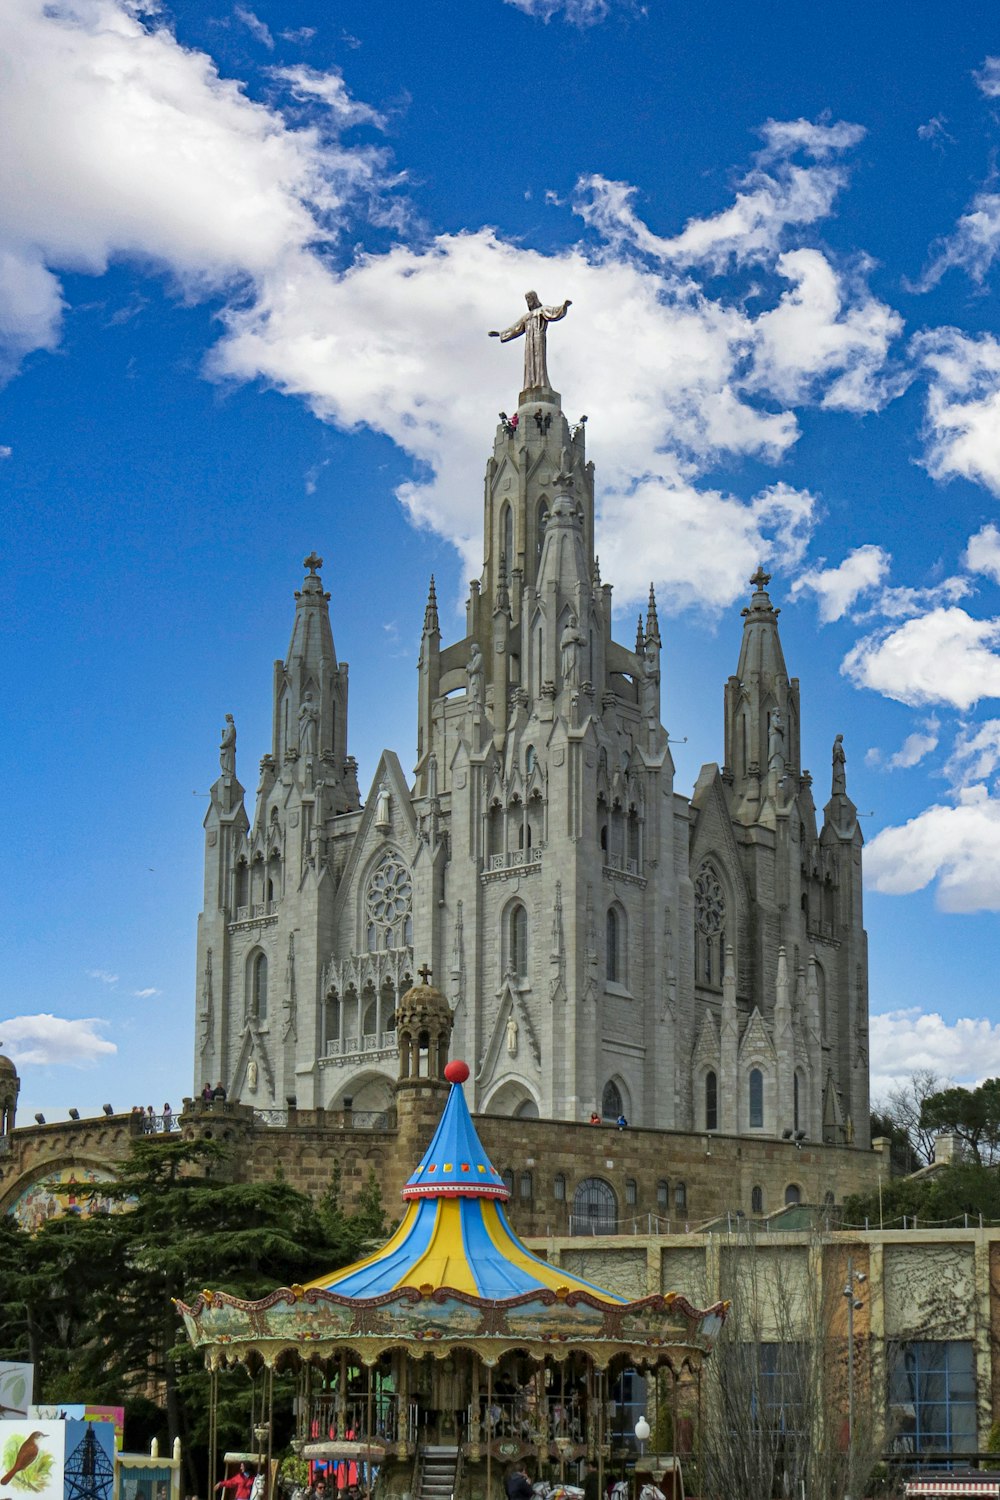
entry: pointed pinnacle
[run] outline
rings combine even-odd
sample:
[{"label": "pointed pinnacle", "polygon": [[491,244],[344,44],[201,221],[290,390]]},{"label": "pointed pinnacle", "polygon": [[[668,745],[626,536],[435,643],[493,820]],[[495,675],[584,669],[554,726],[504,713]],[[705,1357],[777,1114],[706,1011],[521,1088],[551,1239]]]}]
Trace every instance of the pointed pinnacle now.
[{"label": "pointed pinnacle", "polygon": [[642,613],[638,614],[636,641],[636,654],[641,655],[644,649],[645,643],[644,627]]},{"label": "pointed pinnacle", "polygon": [[647,638],[655,640],[659,645],[660,637],[654,587],[652,581],[650,585],[646,629]]},{"label": "pointed pinnacle", "polygon": [[440,631],[434,574],[430,578],[430,582],[423,627],[424,634]]},{"label": "pointed pinnacle", "polygon": [[599,556],[595,554],[594,560],[593,577],[593,584],[595,588],[601,586],[601,578]]}]

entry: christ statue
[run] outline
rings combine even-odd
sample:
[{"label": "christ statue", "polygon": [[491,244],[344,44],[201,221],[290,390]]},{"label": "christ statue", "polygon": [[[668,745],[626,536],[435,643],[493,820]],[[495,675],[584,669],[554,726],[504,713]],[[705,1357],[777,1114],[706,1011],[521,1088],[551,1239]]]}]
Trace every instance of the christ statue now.
[{"label": "christ statue", "polygon": [[551,389],[546,364],[546,332],[548,323],[562,319],[572,304],[568,299],[556,307],[544,307],[534,290],[525,294],[528,310],[512,325],[504,331],[490,330],[489,337],[498,337],[503,343],[525,335],[524,389],[542,388]]}]

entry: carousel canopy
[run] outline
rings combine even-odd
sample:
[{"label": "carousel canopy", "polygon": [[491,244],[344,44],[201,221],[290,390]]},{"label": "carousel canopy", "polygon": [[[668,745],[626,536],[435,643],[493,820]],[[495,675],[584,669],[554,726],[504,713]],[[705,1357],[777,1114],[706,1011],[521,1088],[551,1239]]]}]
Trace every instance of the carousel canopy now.
[{"label": "carousel canopy", "polygon": [[452,1086],[438,1128],[420,1163],[402,1190],[402,1197],[410,1202],[402,1223],[387,1244],[370,1257],[309,1283],[309,1287],[352,1297],[373,1297],[406,1286],[422,1291],[448,1287],[482,1298],[499,1300],[545,1289],[585,1290],[606,1303],[624,1303],[625,1299],[546,1263],[526,1249],[511,1227],[501,1204],[510,1194],[501,1176],[487,1158],[470,1115],[462,1088],[469,1068],[456,1060],[445,1071]]},{"label": "carousel canopy", "polygon": [[211,1365],[257,1357],[271,1364],[291,1351],[306,1359],[327,1358],[339,1349],[350,1348],[368,1365],[393,1348],[444,1356],[455,1347],[475,1348],[488,1365],[515,1348],[542,1359],[582,1349],[601,1368],[620,1354],[641,1365],[697,1361],[710,1351],[725,1315],[726,1303],[699,1311],[673,1291],[631,1301],[549,1264],[528,1250],[514,1233],[501,1206],[509,1191],[482,1148],[461,1089],[470,1072],[464,1062],[452,1061],[444,1072],[452,1086],[439,1126],[425,1154],[402,1191],[407,1207],[403,1220],[385,1246],[365,1259],[301,1286],[280,1289],[252,1304],[206,1289],[191,1307],[176,1303],[193,1345],[204,1349]]}]

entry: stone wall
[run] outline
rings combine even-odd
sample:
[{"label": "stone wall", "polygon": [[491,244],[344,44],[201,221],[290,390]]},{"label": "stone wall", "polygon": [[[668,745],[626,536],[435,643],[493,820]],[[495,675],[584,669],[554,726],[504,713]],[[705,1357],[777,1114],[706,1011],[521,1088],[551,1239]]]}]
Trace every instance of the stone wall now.
[{"label": "stone wall", "polygon": [[[571,1124],[555,1121],[476,1116],[476,1126],[492,1163],[514,1178],[509,1214],[520,1234],[570,1234],[575,1192],[582,1181],[597,1178],[611,1189],[615,1224],[633,1233],[690,1229],[726,1213],[751,1212],[753,1188],[761,1188],[764,1214],[783,1207],[788,1186],[797,1187],[802,1203],[822,1204],[829,1193],[835,1199],[874,1187],[881,1160],[879,1153],[842,1147],[802,1147],[774,1140]],[[231,1174],[241,1181],[266,1180],[279,1170],[294,1187],[317,1196],[326,1189],[339,1162],[343,1207],[351,1209],[372,1168],[376,1173],[390,1220],[399,1212],[399,1191],[427,1147],[440,1114],[444,1091],[431,1085],[397,1093],[397,1110],[385,1129],[356,1129],[351,1111],[291,1110],[284,1124],[264,1125],[247,1105],[187,1102],[179,1121],[183,1133],[216,1139],[232,1148]],[[7,1207],[30,1182],[61,1166],[79,1163],[113,1168],[125,1156],[130,1138],[142,1128],[130,1115],[16,1129],[0,1165],[0,1209]]]}]

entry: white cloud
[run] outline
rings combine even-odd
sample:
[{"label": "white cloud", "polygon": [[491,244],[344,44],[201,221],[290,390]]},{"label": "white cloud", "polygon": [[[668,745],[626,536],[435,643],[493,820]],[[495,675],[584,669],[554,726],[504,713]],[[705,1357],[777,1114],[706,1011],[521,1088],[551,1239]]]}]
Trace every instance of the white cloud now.
[{"label": "white cloud", "polygon": [[928,373],[925,428],[926,448],[925,465],[934,478],[945,479],[959,476],[985,485],[995,494],[1000,495],[1000,343],[989,333],[974,338],[953,328],[940,328],[918,335],[911,345],[915,357]]},{"label": "white cloud", "polygon": [[234,13],[238,20],[249,30],[251,34],[269,50],[273,50],[275,45],[273,37],[268,26],[247,7],[237,4],[234,8]]},{"label": "white cloud", "polygon": [[329,108],[341,128],[363,123],[368,123],[384,129],[386,119],[370,106],[351,97],[342,74],[337,70],[321,72],[303,64],[271,69],[271,76],[287,83],[293,96],[299,100],[310,99],[318,100]]},{"label": "white cloud", "polygon": [[0,459],[6,459],[12,457],[12,447],[8,445],[0,445]]},{"label": "white cloud", "polygon": [[945,116],[932,116],[927,122],[917,127],[918,138],[930,142],[937,150],[943,150],[943,141],[955,145],[957,140],[946,130],[947,120]]},{"label": "white cloud", "polygon": [[991,523],[987,523],[976,534],[971,537],[962,560],[964,566],[971,571],[987,576],[995,582],[1000,584],[1000,530]]},{"label": "white cloud", "polygon": [[1000,765],[1000,719],[993,718],[974,725],[963,726],[957,734],[951,755],[945,767],[945,773],[956,787],[966,787],[989,778]]},{"label": "white cloud", "polygon": [[900,749],[885,762],[889,769],[908,769],[914,767],[929,754],[935,750],[939,742],[939,722],[935,719],[931,719],[922,730],[912,732],[904,741]]},{"label": "white cloud", "polygon": [[35,1015],[9,1018],[2,1023],[2,1039],[6,1050],[16,1065],[63,1065],[84,1068],[118,1052],[117,1045],[98,1033],[110,1023],[100,1018],[70,1019],[43,1013]]},{"label": "white cloud", "polygon": [[960,791],[957,806],[932,805],[904,825],[882,829],[866,847],[865,860],[866,879],[871,887],[886,894],[909,894],[936,882],[936,902],[942,910],[953,912],[1000,911],[1000,801],[980,785]]},{"label": "white cloud", "polygon": [[120,976],[103,969],[93,969],[87,971],[87,976],[93,979],[110,986],[116,985]]},{"label": "white cloud", "polygon": [[880,585],[888,573],[891,559],[889,554],[881,547],[871,544],[865,544],[855,549],[836,567],[825,567],[821,564],[807,570],[796,579],[792,586],[793,595],[806,590],[817,594],[820,620],[827,623],[840,619],[860,595]]},{"label": "white cloud", "polygon": [[221,78],[209,56],[181,46],[163,24],[143,26],[137,8],[120,0],[8,0],[0,9],[0,53],[10,59],[0,97],[0,129],[6,146],[0,157],[0,327],[10,368],[30,348],[54,348],[59,330],[61,295],[56,269],[100,274],[114,256],[130,256],[167,270],[189,297],[236,288],[280,266],[286,254],[330,236],[352,195],[373,190],[381,157],[366,148],[345,150],[313,129],[290,130],[279,113],[247,100],[237,83]]},{"label": "white cloud", "polygon": [[555,17],[562,15],[568,23],[581,27],[597,24],[606,18],[610,10],[609,0],[505,0],[526,15],[547,23]]},{"label": "white cloud", "polygon": [[[455,543],[474,572],[480,565],[482,414],[508,406],[520,382],[519,351],[487,346],[485,330],[516,315],[511,289],[536,286],[546,298],[573,297],[573,314],[553,333],[552,370],[579,409],[603,412],[591,449],[601,474],[600,546],[615,551],[611,527],[633,537],[654,536],[664,594],[673,602],[728,603],[743,590],[747,560],[796,563],[813,520],[813,497],[780,484],[745,500],[700,485],[711,466],[731,457],[779,461],[799,435],[793,404],[812,403],[858,410],[879,404],[878,376],[896,318],[817,252],[791,251],[777,268],[782,301],[755,319],[743,305],[708,295],[679,265],[774,256],[784,223],[808,224],[828,211],[844,175],[834,157],[863,134],[857,125],[768,121],[757,165],[736,194],[735,212],[686,228],[656,265],[610,244],[544,254],[505,242],[487,228],[334,264],[329,245],[363,214],[387,223],[387,167],[377,150],[345,147],[331,132],[350,123],[380,123],[375,111],[351,100],[339,73],[287,67],[274,75],[296,98],[295,119],[323,104],[323,125],[294,128],[279,110],[254,103],[202,53],[183,47],[158,19],[147,27],[127,0],[12,0],[0,10],[0,50],[18,59],[0,96],[0,326],[12,363],[30,347],[52,348],[58,339],[63,269],[100,274],[115,256],[163,269],[189,298],[214,298],[224,331],[205,368],[214,379],[262,380],[346,429],[365,425],[388,435],[414,462],[418,475],[397,492],[410,519]],[[625,604],[645,592],[636,549],[621,561],[616,600]]]},{"label": "white cloud", "polygon": [[936,608],[896,628],[876,632],[860,640],[846,656],[840,670],[858,686],[873,688],[887,696],[912,705],[946,703],[966,711],[981,698],[1000,696],[1000,657],[993,648],[1000,644],[1000,620],[977,621],[961,608]]},{"label": "white cloud", "polygon": [[981,92],[988,98],[995,98],[1000,97],[1000,56],[987,56],[979,70],[974,72],[973,76]]},{"label": "white cloud", "polygon": [[981,285],[1000,250],[1000,194],[984,191],[977,194],[969,211],[960,217],[951,233],[934,244],[930,263],[917,284],[917,290],[925,291],[934,287],[950,269],[963,269],[975,283]]},{"label": "white cloud", "polygon": [[[642,253],[679,267],[702,266],[722,273],[732,261],[741,264],[774,257],[781,248],[784,230],[790,225],[809,225],[831,214],[835,198],[848,181],[845,167],[831,159],[863,138],[864,128],[845,122],[829,125],[804,121],[781,122],[770,120],[761,129],[766,143],[751,171],[741,180],[732,205],[714,214],[689,220],[679,234],[669,238],[654,235],[637,215],[634,205],[637,191],[627,183],[592,174],[581,175],[575,190],[576,211],[611,245],[631,244]],[[790,160],[797,151],[813,159],[807,166]]]},{"label": "white cloud", "polygon": [[937,1012],[924,1012],[918,1007],[909,1007],[870,1016],[870,1057],[872,1098],[877,1100],[886,1096],[890,1089],[907,1082],[916,1070],[927,1069],[965,1086],[973,1086],[1000,1073],[1000,1026],[985,1018],[962,1018],[948,1024]]},{"label": "white cloud", "polygon": [[953,603],[967,596],[973,591],[971,581],[958,575],[942,579],[939,583],[923,587],[895,586],[882,589],[870,609],[862,612],[857,618],[867,619],[878,616],[888,619],[903,619],[926,612],[931,607]]},{"label": "white cloud", "polygon": [[151,987],[148,987],[132,991],[133,996],[137,998],[151,998],[159,995],[163,992],[159,988]]}]

